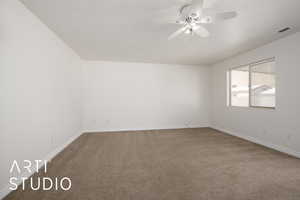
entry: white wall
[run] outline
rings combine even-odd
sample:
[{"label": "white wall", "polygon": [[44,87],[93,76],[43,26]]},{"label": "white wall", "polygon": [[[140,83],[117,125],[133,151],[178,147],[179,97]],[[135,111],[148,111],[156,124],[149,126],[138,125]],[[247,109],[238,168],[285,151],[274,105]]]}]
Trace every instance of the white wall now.
[{"label": "white wall", "polygon": [[[264,144],[292,154],[300,156],[300,94],[299,90],[300,82],[300,32],[290,36],[248,52],[214,65],[212,69],[213,100],[212,111],[212,126],[216,128],[221,129],[256,142]],[[229,68],[248,63],[275,56],[276,62],[276,74],[277,78],[276,83],[276,110],[252,108],[226,107],[226,72]]]},{"label": "white wall", "polygon": [[[0,0],[0,134],[0,200],[8,191],[9,169],[14,159],[20,162],[24,160],[48,159],[60,150],[63,145],[80,134],[82,130],[89,131],[175,128],[209,126],[209,115],[210,95],[209,86],[210,69],[205,67],[126,63],[94,62],[84,62],[52,32],[17,0]],[[82,97],[82,85],[86,89]],[[84,82],[82,82],[82,71],[84,76]],[[82,105],[84,109],[84,115],[82,111]],[[81,70],[84,64],[84,71]],[[82,120],[84,124],[82,129]]]},{"label": "white wall", "polygon": [[[81,78],[81,62],[78,56],[59,39],[17,0],[0,0],[0,116],[0,190],[8,184],[9,172],[9,167],[14,159],[19,161],[26,159],[32,160],[37,159],[43,159],[61,145],[73,136],[81,133],[81,100],[80,96]],[[0,191],[0,198],[5,190]]]},{"label": "white wall", "polygon": [[86,62],[84,68],[84,108],[83,123],[84,131],[100,131],[123,130],[152,129],[178,128],[193,127],[204,127],[209,126],[209,113],[210,93],[209,88],[210,78],[210,71],[208,67],[190,66],[130,63],[98,62]]},{"label": "white wall", "polygon": [[[177,128],[212,126],[260,143],[291,153],[300,155],[300,130],[299,123],[300,105],[299,80],[300,68],[300,33],[295,34],[267,45],[217,64],[211,68],[195,66],[146,64],[140,63],[91,62],[84,62],[54,34],[44,25],[17,0],[0,0],[0,158],[0,188],[6,188],[9,176],[9,168],[13,160],[29,160],[49,158],[62,145],[83,131],[100,131],[123,130]],[[274,56],[276,57],[277,83],[277,89],[276,110],[226,107],[226,69],[236,66]],[[4,192],[0,190],[0,198]],[[84,90],[81,94],[82,83]]]}]

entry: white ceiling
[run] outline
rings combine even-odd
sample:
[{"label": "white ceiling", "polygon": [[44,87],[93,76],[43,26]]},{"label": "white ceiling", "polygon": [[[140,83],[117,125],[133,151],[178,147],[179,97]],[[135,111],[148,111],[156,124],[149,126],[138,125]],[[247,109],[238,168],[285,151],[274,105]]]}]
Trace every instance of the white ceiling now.
[{"label": "white ceiling", "polygon": [[[241,52],[249,50],[277,39],[298,31],[300,26],[300,0],[217,0],[215,6],[223,11],[238,11],[238,17],[221,23],[206,26],[212,34],[210,38],[201,38],[185,35],[170,41],[167,40],[168,35],[178,29],[178,25],[160,23],[160,18],[168,17],[166,13],[161,11],[181,5],[183,0],[58,0],[21,0],[24,4],[55,32],[84,59],[91,60],[101,60],[118,61],[185,64],[212,64]],[[286,33],[278,34],[277,31],[286,27],[293,28]],[[174,9],[174,16],[176,16],[176,9]]]}]

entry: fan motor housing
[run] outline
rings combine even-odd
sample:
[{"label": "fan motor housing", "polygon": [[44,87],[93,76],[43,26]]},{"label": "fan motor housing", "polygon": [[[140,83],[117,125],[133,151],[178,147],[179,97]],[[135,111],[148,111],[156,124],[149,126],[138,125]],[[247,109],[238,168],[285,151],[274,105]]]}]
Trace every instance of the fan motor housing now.
[{"label": "fan motor housing", "polygon": [[180,15],[184,17],[186,22],[189,23],[191,23],[199,21],[200,19],[199,13],[197,12],[192,11],[191,4],[186,4],[182,6],[179,10]]}]

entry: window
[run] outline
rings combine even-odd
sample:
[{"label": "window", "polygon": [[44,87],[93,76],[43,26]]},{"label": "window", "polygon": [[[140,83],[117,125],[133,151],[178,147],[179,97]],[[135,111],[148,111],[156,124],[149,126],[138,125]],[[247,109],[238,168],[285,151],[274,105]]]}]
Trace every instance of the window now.
[{"label": "window", "polygon": [[239,67],[230,69],[228,73],[229,85],[229,106],[248,107],[254,107],[275,108],[275,93],[276,95],[275,86],[276,79],[275,72],[275,63],[274,59],[269,59]]},{"label": "window", "polygon": [[247,107],[249,104],[249,66],[245,66],[243,67],[239,67],[231,70],[230,77],[231,77],[231,81],[230,86],[231,84],[231,104],[232,106],[236,106]]},{"label": "window", "polygon": [[251,75],[250,79],[251,91],[251,106],[256,107],[275,107],[275,63],[276,62],[272,61],[271,62],[267,62],[251,66]]}]

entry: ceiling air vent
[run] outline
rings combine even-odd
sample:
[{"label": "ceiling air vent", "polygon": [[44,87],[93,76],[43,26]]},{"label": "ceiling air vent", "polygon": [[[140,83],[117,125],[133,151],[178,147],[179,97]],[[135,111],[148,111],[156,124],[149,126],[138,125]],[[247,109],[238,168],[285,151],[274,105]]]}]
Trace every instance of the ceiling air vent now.
[{"label": "ceiling air vent", "polygon": [[278,31],[278,33],[282,33],[287,31],[291,29],[290,27],[285,27],[287,28],[284,28]]}]

